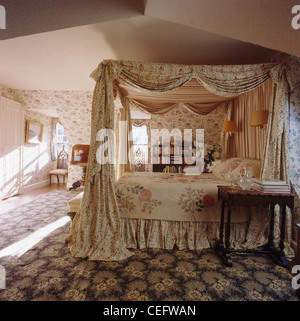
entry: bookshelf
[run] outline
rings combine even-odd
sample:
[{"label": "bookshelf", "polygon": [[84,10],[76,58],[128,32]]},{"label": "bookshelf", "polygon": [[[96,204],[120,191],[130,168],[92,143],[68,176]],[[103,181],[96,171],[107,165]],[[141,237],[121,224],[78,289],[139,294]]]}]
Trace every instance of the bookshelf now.
[{"label": "bookshelf", "polygon": [[185,166],[192,165],[192,156],[186,157],[184,156],[185,150],[189,150],[191,156],[193,147],[192,144],[188,145],[181,142],[175,142],[177,141],[169,143],[171,144],[165,146],[160,143],[158,143],[152,147],[152,152],[153,172],[162,172],[166,169],[169,169],[169,172],[174,173],[182,173]]}]

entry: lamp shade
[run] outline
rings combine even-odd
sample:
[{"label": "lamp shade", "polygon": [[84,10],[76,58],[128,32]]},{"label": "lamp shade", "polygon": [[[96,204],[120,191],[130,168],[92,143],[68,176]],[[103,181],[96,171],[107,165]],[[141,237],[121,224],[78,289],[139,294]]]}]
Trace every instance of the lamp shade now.
[{"label": "lamp shade", "polygon": [[267,124],[268,120],[268,110],[254,110],[256,111],[252,111],[250,119],[250,126],[253,127],[257,126],[261,127],[266,124]]},{"label": "lamp shade", "polygon": [[223,130],[221,131],[226,132],[232,133],[233,132],[238,132],[238,131],[235,121],[225,121],[224,123]]}]

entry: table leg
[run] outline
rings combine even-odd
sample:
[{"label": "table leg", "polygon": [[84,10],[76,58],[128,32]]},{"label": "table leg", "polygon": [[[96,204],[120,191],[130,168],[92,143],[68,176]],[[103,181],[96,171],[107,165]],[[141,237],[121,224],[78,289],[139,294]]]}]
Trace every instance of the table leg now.
[{"label": "table leg", "polygon": [[282,211],[282,218],[281,227],[280,246],[280,259],[284,267],[288,267],[288,262],[285,256],[284,251],[284,246],[285,234],[285,230],[286,212],[286,207],[284,204]]},{"label": "table leg", "polygon": [[221,252],[227,266],[232,267],[232,259],[231,259],[229,247],[230,247],[230,230],[231,212],[231,208],[232,207],[228,206],[228,215],[226,229],[225,242],[225,246],[224,243],[224,232],[225,218],[224,220],[225,214],[225,202],[226,201],[222,200],[221,214],[220,227],[219,236],[219,240],[215,249],[216,251],[220,251]]},{"label": "table leg", "polygon": [[274,208],[272,205],[270,208],[270,221],[269,225],[270,225],[269,235],[268,244],[264,246],[264,250],[266,251],[275,252],[276,250],[274,244]]},{"label": "table leg", "polygon": [[224,220],[225,206],[225,202],[224,200],[222,201],[221,214],[220,229],[219,234],[219,238],[218,247],[222,249],[224,249]]},{"label": "table leg", "polygon": [[229,202],[227,211],[228,211],[227,217],[226,230],[225,247],[224,256],[225,254],[226,265],[230,267],[232,267],[232,259],[230,253],[230,242],[231,224],[231,206]]}]

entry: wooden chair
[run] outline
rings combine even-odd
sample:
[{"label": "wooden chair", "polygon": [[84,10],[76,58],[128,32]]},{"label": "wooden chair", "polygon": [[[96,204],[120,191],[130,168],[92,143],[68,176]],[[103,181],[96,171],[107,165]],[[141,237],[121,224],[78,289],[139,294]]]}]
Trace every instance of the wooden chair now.
[{"label": "wooden chair", "polygon": [[65,178],[68,174],[68,154],[65,150],[63,145],[63,150],[58,154],[57,161],[57,169],[49,171],[50,181],[50,186],[51,184],[51,179],[52,175],[56,175],[57,177],[57,181],[59,184],[59,176],[63,176],[63,184],[65,184]]}]

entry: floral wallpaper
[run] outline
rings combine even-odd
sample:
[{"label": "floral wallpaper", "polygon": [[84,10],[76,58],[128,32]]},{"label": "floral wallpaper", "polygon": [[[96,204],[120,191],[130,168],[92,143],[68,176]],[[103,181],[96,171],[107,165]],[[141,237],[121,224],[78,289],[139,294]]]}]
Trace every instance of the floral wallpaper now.
[{"label": "floral wallpaper", "polygon": [[[222,106],[218,108],[206,115],[202,115],[196,114],[188,110],[182,103],[165,114],[159,115],[152,114],[150,119],[139,120],[135,119],[132,121],[133,125],[139,126],[146,125],[148,131],[149,143],[148,147],[150,152],[148,158],[150,163],[151,157],[151,129],[160,129],[158,130],[166,129],[170,131],[173,129],[180,129],[182,136],[182,141],[184,138],[184,129],[192,129],[192,140],[196,140],[196,129],[204,129],[205,147],[215,145],[216,151],[220,151],[221,148],[220,143],[220,136],[226,114]],[[145,171],[152,171],[152,165],[146,164],[145,167]],[[137,108],[133,106],[132,110],[137,110]]]},{"label": "floral wallpaper", "polygon": [[[91,112],[93,92],[75,91],[22,91],[18,90],[17,94],[20,102],[24,105],[26,109],[31,110],[45,108],[53,108],[57,111],[59,120],[65,130],[70,147],[71,151],[74,144],[90,144]],[[81,179],[82,173],[82,168],[78,166],[69,165],[68,172],[68,181],[67,186],[71,187],[73,183]],[[71,154],[70,152],[69,158],[71,158]]]},{"label": "floral wallpaper", "polygon": [[201,115],[190,112],[187,108],[182,105],[178,107],[173,109],[167,113],[162,115],[151,115],[150,124],[150,129],[160,129],[165,128],[171,130],[176,128],[180,129],[183,136],[184,132],[184,129],[193,129],[193,141],[196,137],[195,129],[204,129],[204,134],[205,144],[209,144],[219,146],[221,132],[225,116],[224,112],[223,107],[219,107],[210,113],[206,115]]},{"label": "floral wallpaper", "polygon": [[[71,151],[73,144],[90,144],[90,136],[91,120],[90,120],[93,92],[77,91],[56,91],[34,90],[17,90],[9,88],[3,85],[0,85],[0,92],[5,97],[20,102],[25,108],[27,115],[31,115],[34,121],[38,117],[42,117],[44,116],[33,111],[40,109],[55,109],[58,114],[59,120],[65,130]],[[67,186],[71,187],[73,183],[81,178],[82,172],[82,167],[69,165],[68,182]],[[48,150],[50,156],[51,124],[50,117],[45,116],[40,122],[50,124],[49,131],[49,137],[45,136],[44,138],[49,140],[49,146]],[[49,159],[49,167],[45,168],[42,176],[37,174],[35,181],[45,179],[48,168],[55,166],[55,164],[51,163],[51,156]],[[45,124],[44,125],[45,134],[47,130]],[[40,116],[33,116],[35,114]]]},{"label": "floral wallpaper", "polygon": [[[27,111],[32,113],[37,109],[51,109],[55,108],[60,122],[65,130],[68,140],[71,149],[74,144],[90,144],[91,112],[93,92],[63,91],[14,90],[6,87],[5,92],[11,99],[21,102]],[[192,113],[182,105],[163,115],[152,115],[152,119],[147,122],[150,128],[160,129],[165,128],[170,130],[174,128],[178,128],[183,132],[184,129],[204,129],[205,135],[205,143],[214,144],[218,145],[220,140],[220,135],[225,115],[221,107],[217,109],[205,116]],[[68,182],[68,187],[71,187],[73,183],[80,179],[82,174],[82,168],[78,166],[69,165]],[[195,135],[195,130],[192,134]]]}]

